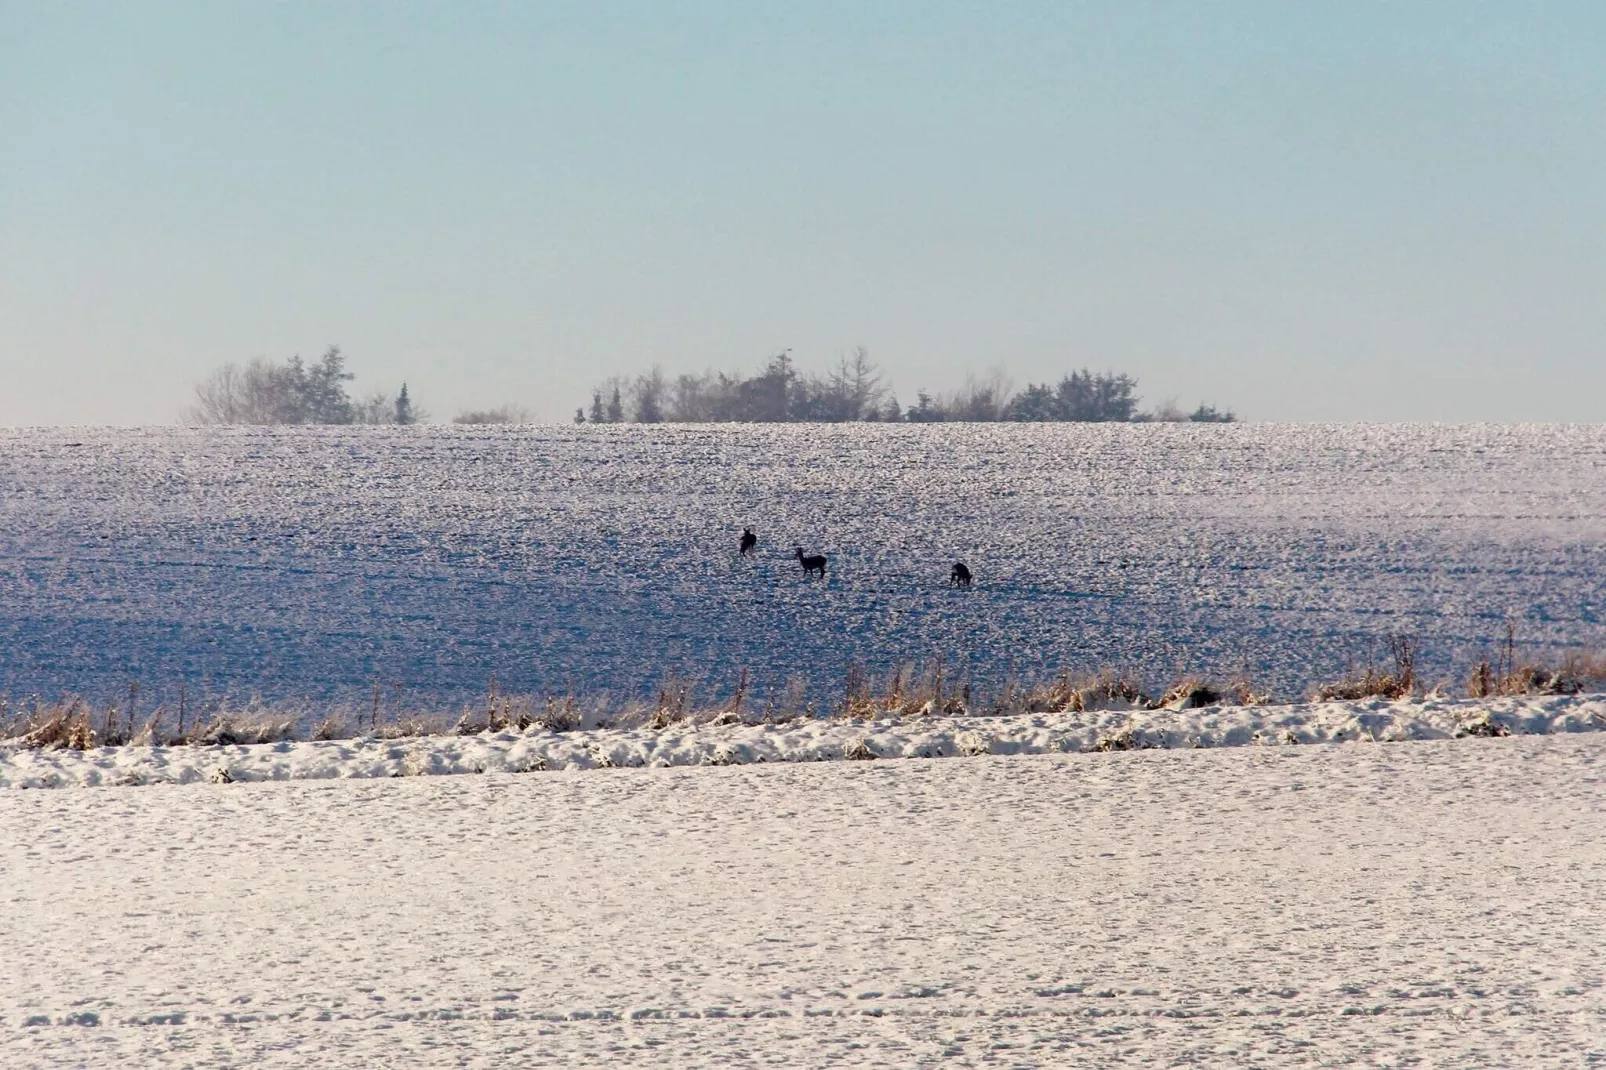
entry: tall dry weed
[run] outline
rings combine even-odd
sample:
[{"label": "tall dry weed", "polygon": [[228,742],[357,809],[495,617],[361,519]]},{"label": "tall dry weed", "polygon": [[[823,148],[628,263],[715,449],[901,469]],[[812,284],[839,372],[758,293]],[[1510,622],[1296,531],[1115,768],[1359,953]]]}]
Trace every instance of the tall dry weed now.
[{"label": "tall dry weed", "polygon": [[838,714],[849,719],[868,720],[889,717],[911,717],[941,714],[956,715],[968,712],[972,703],[972,689],[966,674],[955,675],[938,656],[923,668],[910,664],[897,667],[879,692],[873,686],[868,673],[858,664],[850,665],[845,683],[843,701],[837,709]]},{"label": "tall dry weed", "polygon": [[1394,664],[1392,673],[1369,665],[1363,673],[1357,675],[1352,671],[1342,680],[1315,688],[1312,697],[1317,701],[1353,701],[1371,698],[1395,700],[1411,697],[1415,692],[1417,643],[1413,637],[1396,632],[1387,639]]},{"label": "tall dry weed", "polygon": [[80,698],[74,697],[41,709],[35,704],[33,712],[24,725],[18,741],[24,746],[33,749],[61,749],[84,750],[100,745],[100,738],[93,727],[89,705]]},{"label": "tall dry weed", "polygon": [[1505,636],[1494,658],[1484,657],[1474,665],[1468,684],[1468,697],[1481,698],[1501,696],[1575,694],[1601,685],[1606,679],[1606,655],[1584,652],[1569,652],[1557,666],[1538,660],[1518,660],[1515,624],[1508,621]]}]

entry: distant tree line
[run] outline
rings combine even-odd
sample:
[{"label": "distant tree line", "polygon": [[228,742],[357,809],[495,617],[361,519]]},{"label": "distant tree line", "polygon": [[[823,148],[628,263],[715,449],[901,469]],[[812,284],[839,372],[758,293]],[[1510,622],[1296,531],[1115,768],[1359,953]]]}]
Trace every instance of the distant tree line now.
[{"label": "distant tree line", "polygon": [[722,373],[682,374],[670,381],[658,367],[632,380],[616,377],[593,389],[589,410],[576,410],[576,422],[608,423],[711,422],[833,422],[883,419],[887,411],[887,395],[866,350],[861,347],[824,376],[799,374],[787,352],[772,357],[762,372],[752,377]]},{"label": "distant tree line", "polygon": [[490,409],[462,411],[452,418],[452,423],[460,425],[493,425],[526,424],[532,422],[532,415],[526,407],[510,404],[505,405]]},{"label": "distant tree line", "polygon": [[196,423],[222,425],[374,424],[407,425],[425,419],[428,415],[415,407],[404,382],[394,396],[380,390],[360,399],[349,396],[346,386],[355,376],[345,368],[345,357],[337,346],[331,346],[318,361],[308,364],[298,354],[279,364],[259,357],[242,364],[224,364],[196,387],[196,401],[189,414]]},{"label": "distant tree line", "polygon": [[[1122,373],[1074,371],[1055,383],[1029,383],[1019,392],[1001,372],[969,377],[961,388],[945,395],[918,390],[914,404],[904,408],[862,346],[822,374],[798,371],[788,351],[770,358],[755,376],[708,371],[669,378],[659,367],[633,378],[613,377],[593,389],[589,406],[575,410],[575,423],[842,422],[1234,422],[1234,413],[1203,404],[1187,414],[1168,401],[1149,411],[1140,411],[1136,380]],[[346,386],[354,379],[338,346],[331,346],[315,363],[297,356],[277,364],[264,358],[221,366],[196,387],[190,418],[201,424],[414,424],[428,417],[414,405],[405,382],[394,396],[382,391],[353,399]],[[452,419],[457,424],[528,423],[532,414],[520,406],[464,411]]]},{"label": "distant tree line", "polygon": [[575,423],[835,422],[1235,422],[1235,414],[1204,404],[1186,414],[1169,401],[1148,412],[1138,410],[1137,380],[1124,374],[1075,371],[1055,383],[1029,384],[1018,392],[1000,371],[981,378],[971,376],[959,390],[942,396],[918,390],[914,406],[903,408],[862,346],[822,375],[798,372],[788,352],[773,356],[756,376],[720,373],[683,374],[670,379],[657,367],[635,378],[613,377],[593,389],[589,406],[575,409]]}]

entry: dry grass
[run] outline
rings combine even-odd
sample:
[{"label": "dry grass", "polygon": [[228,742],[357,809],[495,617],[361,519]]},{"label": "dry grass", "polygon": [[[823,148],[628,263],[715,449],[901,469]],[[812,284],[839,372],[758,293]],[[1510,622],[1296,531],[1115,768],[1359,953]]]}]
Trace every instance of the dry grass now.
[{"label": "dry grass", "polygon": [[1349,673],[1343,680],[1318,687],[1311,696],[1317,701],[1351,701],[1372,698],[1383,698],[1393,700],[1411,697],[1415,693],[1416,678],[1415,663],[1417,644],[1413,638],[1402,634],[1396,634],[1389,637],[1390,652],[1394,663],[1393,672],[1384,672],[1371,665],[1361,674]]},{"label": "dry grass", "polygon": [[866,740],[861,738],[852,741],[844,747],[843,756],[845,760],[877,760],[880,756],[871,749]]},{"label": "dry grass", "polygon": [[[667,677],[652,700],[612,700],[605,693],[583,701],[573,694],[538,696],[502,691],[492,679],[483,705],[465,708],[455,716],[411,714],[386,718],[377,686],[371,703],[325,711],[315,719],[281,710],[215,711],[197,718],[181,692],[177,716],[159,707],[142,726],[131,720],[132,702],[95,709],[85,700],[72,696],[52,705],[34,702],[28,710],[14,710],[0,701],[0,739],[13,739],[25,746],[88,748],[110,745],[217,746],[366,737],[389,739],[536,730],[559,732],[611,727],[662,730],[674,725],[782,724],[819,715],[808,679],[795,675],[781,688],[755,701],[747,672],[743,671],[730,694],[699,703],[693,682],[675,675]],[[1090,711],[1109,708],[1148,708],[1155,705],[1134,680],[1112,670],[1094,674],[1063,673],[1044,685],[1021,687],[1008,683],[1001,698],[978,704],[967,676],[937,658],[924,665],[902,665],[877,685],[860,665],[849,666],[841,701],[826,708],[824,715],[855,720],[1034,711]],[[1198,679],[1184,688],[1194,705],[1217,701],[1223,692]]]},{"label": "dry grass", "polygon": [[1606,655],[1575,651],[1564,656],[1559,665],[1537,660],[1519,660],[1515,622],[1507,621],[1505,634],[1495,658],[1485,657],[1473,666],[1468,683],[1469,697],[1482,698],[1497,696],[1575,694],[1606,682]]},{"label": "dry grass", "polygon": [[940,657],[925,667],[907,665],[898,667],[879,690],[872,686],[868,673],[858,664],[850,665],[846,677],[843,702],[834,712],[848,719],[869,720],[891,717],[916,717],[942,714],[953,715],[968,712],[971,704],[971,688],[968,680],[949,671]]},{"label": "dry grass", "polygon": [[1320,686],[1312,694],[1314,701],[1352,701],[1373,698],[1396,700],[1408,697],[1412,694],[1411,684],[1393,674],[1380,672],[1369,667],[1365,672],[1359,675],[1349,675],[1340,681]]},{"label": "dry grass", "polygon": [[1153,699],[1144,692],[1138,682],[1114,669],[1106,669],[1096,674],[1062,673],[1047,683],[1024,689],[1020,695],[1012,697],[1016,708],[1023,712],[1086,712],[1114,708],[1152,708],[1155,704]]},{"label": "dry grass", "polygon": [[455,722],[445,716],[410,716],[401,719],[382,723],[369,732],[376,738],[391,740],[444,735],[452,733]]},{"label": "dry grass", "polygon": [[350,724],[343,719],[336,716],[329,716],[324,718],[312,732],[311,738],[320,741],[326,741],[338,739],[349,738],[355,733]]},{"label": "dry grass", "polygon": [[1177,710],[1199,708],[1222,704],[1227,697],[1226,693],[1212,685],[1209,681],[1197,678],[1185,678],[1166,690],[1157,702],[1158,708]]},{"label": "dry grass", "polygon": [[100,745],[100,738],[91,723],[91,715],[87,705],[76,697],[41,710],[36,706],[16,737],[26,747],[40,749],[63,749],[84,750]]},{"label": "dry grass", "polygon": [[[454,715],[404,712],[398,697],[385,704],[377,686],[370,702],[320,712],[317,717],[284,709],[207,710],[197,717],[180,688],[177,709],[154,708],[142,722],[137,717],[139,691],[133,687],[121,701],[100,707],[72,694],[53,704],[32,700],[16,706],[0,699],[0,738],[28,748],[81,750],[104,746],[215,746],[358,738],[401,739],[511,731],[567,732],[600,728],[663,730],[679,725],[783,724],[802,718],[829,717],[860,721],[936,716],[1194,709],[1220,705],[1266,705],[1272,700],[1241,677],[1222,683],[1203,676],[1181,675],[1156,697],[1134,677],[1111,667],[1095,673],[1063,672],[1045,681],[1018,683],[1011,673],[999,691],[978,698],[964,672],[955,673],[941,658],[923,665],[903,665],[877,683],[861,665],[849,666],[839,700],[816,707],[818,692],[805,677],[793,676],[783,687],[756,694],[745,671],[729,693],[699,695],[693,681],[671,674],[650,698],[504,693],[493,679],[483,702]],[[1606,682],[1606,656],[1573,654],[1554,664],[1519,659],[1511,628],[1499,655],[1474,667],[1468,691],[1473,696],[1575,693]],[[1322,701],[1405,698],[1416,694],[1416,645],[1409,637],[1390,638],[1391,669],[1371,668],[1315,690],[1312,697]],[[1104,743],[1107,749],[1128,749],[1143,742],[1114,733]],[[1469,735],[1495,729],[1471,723]]]},{"label": "dry grass", "polygon": [[[370,731],[388,738],[403,736],[440,734],[475,735],[483,732],[524,731],[534,728],[555,732],[569,732],[588,726],[587,712],[572,694],[561,696],[548,695],[541,699],[531,695],[500,691],[493,677],[484,709],[465,709],[449,727],[437,728],[440,722],[430,718],[413,716],[392,725],[376,726]],[[594,714],[603,707],[601,703],[592,707],[591,727],[603,727],[607,721]]]},{"label": "dry grass", "polygon": [[1094,752],[1108,752],[1155,749],[1159,745],[1130,726],[1125,726],[1101,736],[1091,748]]},{"label": "dry grass", "polygon": [[1508,624],[1507,635],[1499,653],[1493,660],[1485,656],[1474,666],[1468,682],[1468,695],[1474,698],[1501,696],[1574,694],[1599,686],[1606,678],[1606,656],[1581,652],[1568,653],[1558,665],[1540,661],[1518,660],[1514,629]]},{"label": "dry grass", "polygon": [[138,716],[137,687],[131,687],[126,701],[98,708],[80,696],[69,695],[53,703],[34,698],[16,706],[0,699],[0,738],[30,749],[88,749],[112,746],[218,746],[277,742],[305,738],[344,738],[354,733],[348,719],[333,714],[310,732],[304,733],[297,728],[302,719],[285,713],[256,710],[233,712],[217,711],[202,719],[176,716],[160,705],[141,721]]},{"label": "dry grass", "polygon": [[1229,681],[1225,689],[1227,703],[1242,706],[1264,706],[1273,704],[1275,700],[1269,692],[1258,690],[1246,671]]},{"label": "dry grass", "polygon": [[693,685],[673,673],[659,689],[654,711],[647,723],[648,727],[661,730],[677,722],[684,721],[693,711],[692,703]]},{"label": "dry grass", "polygon": [[[97,711],[82,697],[69,696],[51,705],[32,701],[27,712],[13,711],[0,702],[0,739],[11,739],[28,748],[85,750],[98,747],[131,745],[150,746],[215,746],[277,742],[298,739],[297,718],[257,713],[219,713],[202,722],[178,722],[169,730],[170,717],[160,706],[141,724],[136,721],[133,702],[121,707],[110,705]],[[332,718],[312,733],[312,738],[344,738],[350,734],[346,723]]]}]

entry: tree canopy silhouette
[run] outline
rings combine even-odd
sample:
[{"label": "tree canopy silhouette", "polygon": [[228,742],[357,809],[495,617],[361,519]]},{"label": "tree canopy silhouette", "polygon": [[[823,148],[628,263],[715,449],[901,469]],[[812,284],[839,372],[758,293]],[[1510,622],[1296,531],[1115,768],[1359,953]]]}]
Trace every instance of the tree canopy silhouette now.
[{"label": "tree canopy silhouette", "polygon": [[380,391],[361,399],[352,399],[345,385],[354,379],[338,346],[330,346],[318,361],[308,364],[298,354],[279,364],[259,357],[242,364],[226,363],[196,387],[196,400],[189,415],[198,424],[290,425],[309,424],[413,424],[428,416],[415,407],[405,383],[394,397]]}]

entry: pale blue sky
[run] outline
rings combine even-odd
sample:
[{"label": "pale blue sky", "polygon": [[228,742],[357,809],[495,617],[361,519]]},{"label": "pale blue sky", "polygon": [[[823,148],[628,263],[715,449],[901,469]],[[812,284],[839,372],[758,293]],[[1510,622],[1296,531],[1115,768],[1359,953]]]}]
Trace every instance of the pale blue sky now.
[{"label": "pale blue sky", "polygon": [[1146,402],[1213,400],[1254,419],[1601,419],[1606,388],[1606,5],[1599,2],[929,3],[88,3],[0,2],[0,423],[171,422],[198,378],[223,361],[345,348],[363,389],[406,381],[436,416],[512,401],[562,420],[602,375],[644,369],[751,368],[784,346],[805,366],[822,366],[856,343],[868,346],[906,399],[1002,363],[1019,382],[1088,365],[1136,374]]}]

